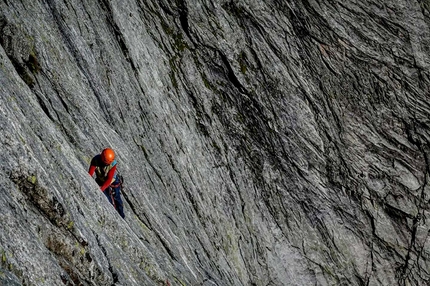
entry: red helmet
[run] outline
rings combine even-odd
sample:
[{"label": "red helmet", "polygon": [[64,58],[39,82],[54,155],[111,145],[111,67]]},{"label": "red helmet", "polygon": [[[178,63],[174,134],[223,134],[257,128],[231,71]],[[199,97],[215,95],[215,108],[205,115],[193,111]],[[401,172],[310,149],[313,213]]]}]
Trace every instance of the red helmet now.
[{"label": "red helmet", "polygon": [[101,159],[104,163],[108,165],[112,163],[114,161],[115,157],[115,152],[110,148],[106,148],[102,151],[101,155]]}]

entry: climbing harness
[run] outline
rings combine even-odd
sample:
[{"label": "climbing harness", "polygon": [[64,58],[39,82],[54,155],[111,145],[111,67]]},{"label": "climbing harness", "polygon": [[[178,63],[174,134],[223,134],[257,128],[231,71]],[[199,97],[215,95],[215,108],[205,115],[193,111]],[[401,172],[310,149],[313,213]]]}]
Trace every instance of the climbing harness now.
[{"label": "climbing harness", "polygon": [[110,185],[109,190],[109,194],[111,198],[112,204],[113,205],[116,210],[117,208],[117,207],[115,203],[115,192],[114,190]]},{"label": "climbing harness", "polygon": [[[117,177],[118,175],[119,182],[116,184],[111,184],[109,187],[109,194],[111,198],[112,202],[113,205],[116,210],[117,208],[117,207],[115,203],[115,196],[116,194],[115,189],[119,187],[122,187],[123,179],[122,175],[118,174]],[[121,192],[121,190],[118,191]]]}]

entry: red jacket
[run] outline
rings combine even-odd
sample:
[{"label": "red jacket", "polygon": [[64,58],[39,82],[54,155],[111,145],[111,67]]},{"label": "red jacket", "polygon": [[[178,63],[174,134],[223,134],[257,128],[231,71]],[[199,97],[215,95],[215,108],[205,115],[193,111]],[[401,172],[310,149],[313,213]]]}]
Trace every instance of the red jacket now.
[{"label": "red jacket", "polygon": [[[90,167],[88,172],[90,176],[93,176],[96,171],[97,167],[99,170],[97,173],[97,179],[99,180],[96,180],[99,184],[102,192],[106,190],[114,181],[114,180],[116,173],[116,161],[115,161],[110,165],[105,165],[101,160],[101,158],[99,154],[92,159]],[[106,169],[110,169],[108,170],[107,175],[104,171]],[[104,183],[101,186],[100,183]]]}]

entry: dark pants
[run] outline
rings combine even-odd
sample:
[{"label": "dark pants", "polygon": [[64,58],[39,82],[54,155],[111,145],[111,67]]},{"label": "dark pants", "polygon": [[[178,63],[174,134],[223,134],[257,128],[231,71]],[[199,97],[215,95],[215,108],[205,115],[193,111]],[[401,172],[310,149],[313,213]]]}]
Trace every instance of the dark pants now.
[{"label": "dark pants", "polygon": [[119,179],[118,178],[112,183],[113,184],[106,189],[105,189],[104,193],[105,195],[108,199],[110,203],[114,206],[117,211],[121,216],[123,219],[125,216],[123,210],[123,203],[121,197],[121,187]]}]

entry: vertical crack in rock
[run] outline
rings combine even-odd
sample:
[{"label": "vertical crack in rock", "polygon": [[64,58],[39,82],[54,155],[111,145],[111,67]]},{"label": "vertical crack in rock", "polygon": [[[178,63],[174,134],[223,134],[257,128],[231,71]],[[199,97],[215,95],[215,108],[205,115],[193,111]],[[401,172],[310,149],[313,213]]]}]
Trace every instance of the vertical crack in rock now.
[{"label": "vertical crack in rock", "polygon": [[[111,2],[110,0],[101,0],[100,3],[104,11],[106,11],[106,15],[107,23],[112,31],[117,42],[125,59],[129,64],[136,80],[139,88],[137,92],[144,96],[145,92],[143,86],[142,88],[142,83],[140,79],[139,72],[139,68],[135,61],[134,57],[130,57],[130,51],[127,45],[130,45],[127,42],[119,25],[116,21],[116,17],[115,17]],[[120,108],[120,114],[124,122],[124,117]],[[142,4],[139,1],[138,5],[140,8]]]},{"label": "vertical crack in rock", "polygon": [[178,257],[177,256],[173,251],[170,246],[169,246],[167,241],[160,233],[160,232],[154,229],[154,233],[155,233],[158,239],[158,241],[160,241],[163,247],[166,251],[170,257],[172,259],[175,261],[179,261]]},{"label": "vertical crack in rock", "polygon": [[247,94],[246,90],[245,89],[239,81],[234,72],[227,58],[222,52],[218,51],[221,59],[227,69],[227,76],[229,80],[241,93],[246,94]]},{"label": "vertical crack in rock", "polygon": [[37,100],[43,111],[51,120],[51,121],[55,122],[56,121],[51,114],[43,97],[39,92],[35,91],[34,93],[36,96]]},{"label": "vertical crack in rock", "polygon": [[115,283],[119,282],[118,278],[118,274],[114,270],[109,257],[106,249],[101,242],[98,234],[97,233],[93,233],[97,242],[97,244],[100,248],[108,263],[108,269],[111,275],[112,279],[112,286],[116,284]]},{"label": "vertical crack in rock", "polygon": [[144,157],[146,161],[150,166],[156,175],[159,180],[163,185],[166,189],[167,187],[164,182],[162,175],[160,171],[151,161],[147,152],[144,146],[140,144],[134,140],[135,144],[141,149],[144,155]]},{"label": "vertical crack in rock", "polygon": [[21,28],[10,22],[2,15],[0,15],[0,45],[2,46],[13,65],[16,71],[29,88],[33,88],[35,84],[35,75],[40,71],[41,67],[37,58],[34,46],[34,39],[30,36]]},{"label": "vertical crack in rock", "polygon": [[[96,96],[99,104],[102,108],[107,109],[107,106],[104,104],[102,99],[104,95],[100,88],[99,88],[97,80],[93,76],[90,71],[90,69],[84,59],[80,55],[78,44],[74,42],[74,38],[67,23],[62,14],[57,7],[59,4],[54,0],[46,0],[49,8],[62,37],[60,40],[67,48],[72,55],[74,61],[78,66],[81,72],[85,75],[92,90]],[[108,112],[105,113],[108,114]]]},{"label": "vertical crack in rock", "polygon": [[191,41],[193,42],[193,38],[191,34],[188,19],[188,9],[187,4],[185,0],[175,0],[178,6],[179,18],[180,23],[183,30],[190,40]]},{"label": "vertical crack in rock", "polygon": [[[150,230],[153,231],[153,229],[148,218],[145,213],[141,212],[139,212],[137,208],[134,205],[129,197],[128,198],[127,192],[124,191],[124,189],[122,189],[122,194],[124,198],[130,207],[132,211],[142,224]],[[142,217],[143,215],[143,219]]]},{"label": "vertical crack in rock", "polygon": [[107,16],[107,22],[109,23],[112,30],[114,34],[120,48],[123,54],[125,59],[129,62],[131,66],[134,71],[138,71],[133,61],[134,60],[130,58],[130,54],[125,40],[122,33],[121,32],[120,28],[116,22],[113,13],[111,5],[110,0],[103,0],[101,1],[102,7],[106,12]]}]

